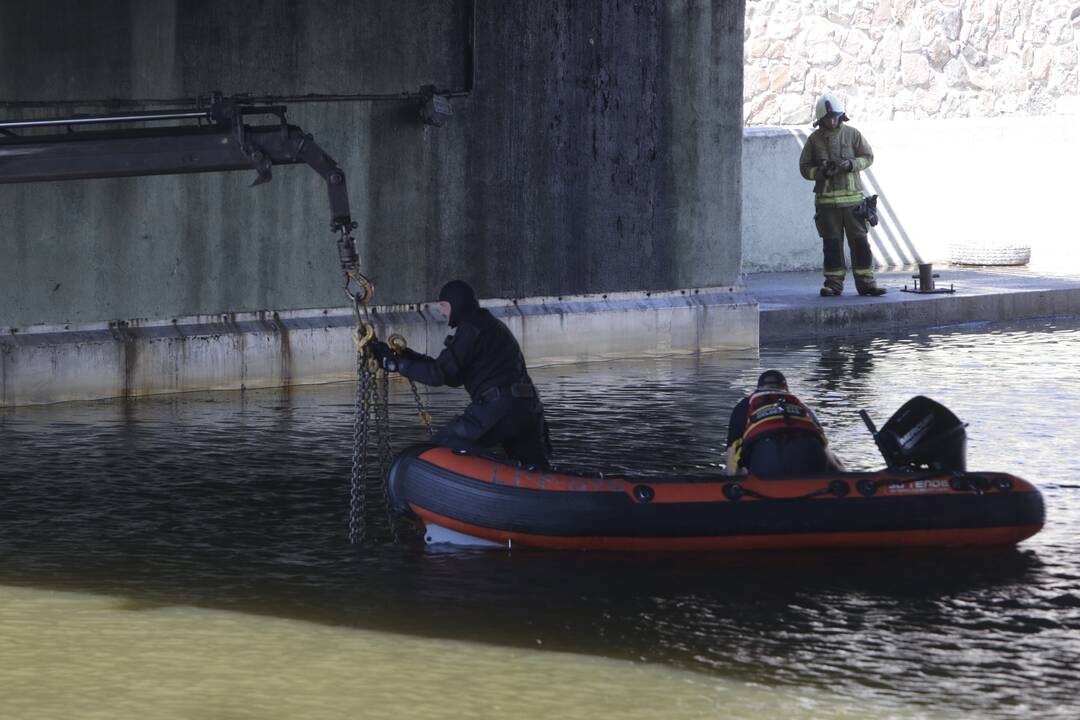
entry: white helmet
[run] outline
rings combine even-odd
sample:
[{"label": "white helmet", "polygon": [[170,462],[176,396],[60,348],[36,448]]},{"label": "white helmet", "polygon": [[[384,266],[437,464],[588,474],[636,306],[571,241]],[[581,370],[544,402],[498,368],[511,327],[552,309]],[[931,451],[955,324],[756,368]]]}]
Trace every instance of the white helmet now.
[{"label": "white helmet", "polygon": [[838,115],[841,121],[848,121],[843,103],[838,97],[830,93],[826,93],[817,100],[814,110],[814,121],[813,126],[817,126],[823,118],[829,115]]}]

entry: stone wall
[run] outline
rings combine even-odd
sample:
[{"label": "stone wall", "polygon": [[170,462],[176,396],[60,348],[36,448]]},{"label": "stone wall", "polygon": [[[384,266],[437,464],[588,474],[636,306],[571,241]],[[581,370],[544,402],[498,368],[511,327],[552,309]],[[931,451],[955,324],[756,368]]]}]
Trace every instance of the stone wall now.
[{"label": "stone wall", "polygon": [[1080,6],[1079,0],[746,0],[744,118],[747,125],[801,125],[810,123],[813,102],[826,89],[844,98],[854,121],[961,118],[1069,113],[1080,111],[1080,85],[1077,70]]}]

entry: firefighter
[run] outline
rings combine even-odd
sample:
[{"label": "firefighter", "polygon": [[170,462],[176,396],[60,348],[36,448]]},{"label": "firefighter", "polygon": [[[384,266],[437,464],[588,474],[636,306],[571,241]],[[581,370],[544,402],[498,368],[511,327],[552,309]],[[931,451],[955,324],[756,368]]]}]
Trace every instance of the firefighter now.
[{"label": "firefighter", "polygon": [[825,434],[813,411],[789,391],[785,376],[779,370],[767,370],[760,375],[755,390],[736,405],[731,414],[728,431],[727,475],[747,473],[760,477],[775,477],[844,470],[842,465],[829,449]]},{"label": "firefighter", "polygon": [[814,113],[816,129],[810,134],[800,155],[799,166],[803,178],[814,182],[815,204],[815,224],[823,244],[824,285],[820,291],[821,296],[829,297],[842,295],[846,272],[843,244],[846,235],[851,257],[851,263],[856,289],[861,296],[881,296],[887,291],[876,284],[873,271],[873,259],[867,238],[868,226],[865,215],[865,199],[860,174],[873,163],[873,150],[860,132],[846,123],[848,119],[842,102],[833,94],[825,94],[816,101]]},{"label": "firefighter", "polygon": [[398,354],[385,342],[377,341],[372,348],[377,360],[384,369],[428,385],[464,386],[472,400],[465,410],[436,433],[433,440],[438,444],[460,450],[476,452],[500,444],[508,457],[527,465],[542,467],[547,466],[550,447],[542,404],[528,373],[519,344],[507,326],[479,305],[473,289],[464,281],[454,280],[443,286],[439,296],[440,312],[456,332],[445,339],[445,347],[436,359],[408,349]]}]

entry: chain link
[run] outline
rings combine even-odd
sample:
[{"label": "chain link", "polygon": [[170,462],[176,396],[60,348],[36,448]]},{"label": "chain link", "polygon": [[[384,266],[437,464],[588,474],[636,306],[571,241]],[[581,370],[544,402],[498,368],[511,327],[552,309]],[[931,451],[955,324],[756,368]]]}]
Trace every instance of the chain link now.
[{"label": "chain link", "polygon": [[350,508],[348,538],[351,544],[362,544],[366,537],[366,502],[364,480],[369,430],[369,401],[371,378],[368,368],[367,352],[360,348],[356,354],[357,387],[354,403],[352,462],[350,489]]},{"label": "chain link", "polygon": [[415,383],[411,378],[408,382],[416,404],[419,418],[426,430],[429,438],[433,436],[432,417],[425,407]]},{"label": "chain link", "polygon": [[400,541],[397,518],[394,513],[389,492],[389,473],[392,460],[392,450],[390,442],[389,403],[389,374],[383,371],[378,378],[378,395],[376,407],[378,440],[379,470],[380,474],[384,506],[386,513],[392,543],[396,544]]}]

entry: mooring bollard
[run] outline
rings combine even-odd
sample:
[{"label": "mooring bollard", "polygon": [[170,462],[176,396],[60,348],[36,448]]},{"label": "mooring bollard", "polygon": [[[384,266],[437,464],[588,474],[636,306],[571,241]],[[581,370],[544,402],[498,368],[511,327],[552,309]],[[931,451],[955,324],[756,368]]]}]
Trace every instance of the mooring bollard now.
[{"label": "mooring bollard", "polygon": [[939,276],[932,273],[932,263],[921,263],[918,265],[919,271],[918,279],[919,281],[919,288],[925,291],[934,291],[934,278]]},{"label": "mooring bollard", "polygon": [[932,271],[932,263],[918,263],[919,274],[911,276],[916,281],[913,288],[910,290],[906,284],[902,289],[903,292],[908,292],[922,294],[955,293],[952,283],[948,289],[936,289],[934,279],[940,277]]}]

